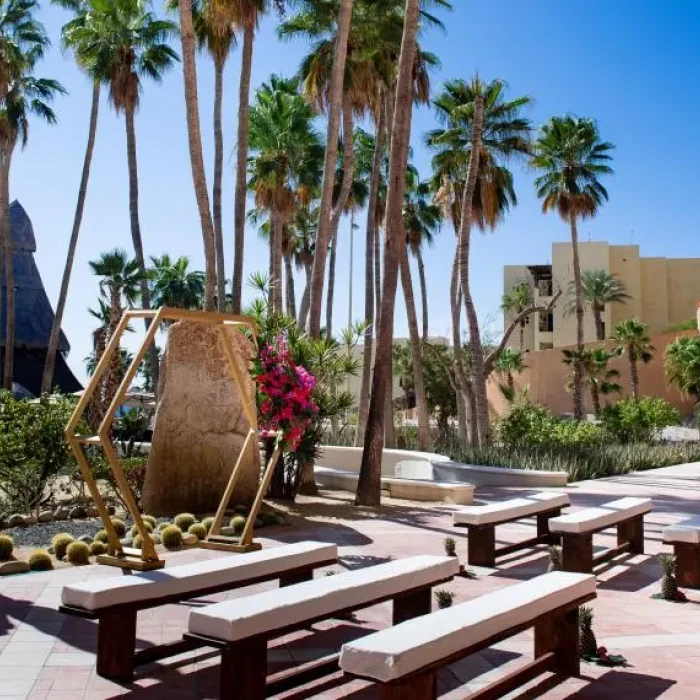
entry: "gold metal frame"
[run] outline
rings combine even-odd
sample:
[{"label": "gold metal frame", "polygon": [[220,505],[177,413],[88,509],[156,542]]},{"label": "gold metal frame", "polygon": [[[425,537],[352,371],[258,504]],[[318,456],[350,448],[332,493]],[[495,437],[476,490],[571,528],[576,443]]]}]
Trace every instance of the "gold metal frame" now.
[{"label": "gold metal frame", "polygon": [[[253,541],[253,527],[281,450],[276,448],[266,467],[245,527],[240,539],[221,536],[221,528],[225,512],[243,468],[245,451],[257,442],[257,412],[254,395],[248,392],[243,372],[236,358],[236,354],[225,327],[249,328],[255,341],[257,333],[255,322],[249,317],[203,311],[195,311],[164,307],[157,310],[131,309],[125,311],[72,415],[65,432],[67,440],[76,458],[80,471],[97,508],[108,537],[108,554],[97,557],[98,563],[132,569],[147,570],[162,568],[165,563],[157,554],[143,522],[132,491],[127,481],[110,434],[114,417],[161,323],[168,321],[187,321],[218,326],[219,336],[233,378],[240,392],[243,413],[251,425],[219,506],[207,540],[200,542],[201,547],[237,551],[249,551],[262,548],[260,544]],[[141,345],[125,374],[101,422],[96,435],[76,435],[76,430],[109,365],[114,353],[119,351],[121,338],[131,319],[150,319],[151,323]],[[143,541],[143,550],[123,547],[92,473],[84,448],[91,445],[102,447],[128,510]]]}]

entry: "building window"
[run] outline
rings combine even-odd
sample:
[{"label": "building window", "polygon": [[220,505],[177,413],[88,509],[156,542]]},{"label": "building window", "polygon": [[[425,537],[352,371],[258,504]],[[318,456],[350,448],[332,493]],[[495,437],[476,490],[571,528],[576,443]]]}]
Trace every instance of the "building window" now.
[{"label": "building window", "polygon": [[544,333],[549,333],[553,332],[553,314],[550,312],[540,314],[539,319],[539,332]]}]

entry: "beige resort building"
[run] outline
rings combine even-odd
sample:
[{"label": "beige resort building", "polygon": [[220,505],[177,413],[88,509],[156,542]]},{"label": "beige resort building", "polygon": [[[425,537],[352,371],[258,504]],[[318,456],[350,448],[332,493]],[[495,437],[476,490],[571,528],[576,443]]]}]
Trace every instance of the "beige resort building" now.
[{"label": "beige resort building", "polygon": [[[611,245],[606,242],[579,243],[581,270],[601,269],[616,275],[624,284],[630,297],[627,302],[608,305],[604,315],[606,338],[610,335],[611,329],[622,319],[634,316],[648,324],[651,335],[662,333],[671,326],[694,318],[700,291],[700,258],[683,258],[641,257],[638,245]],[[576,343],[576,315],[565,313],[569,283],[573,279],[572,260],[572,248],[570,243],[553,243],[550,264],[512,265],[504,267],[504,294],[523,282],[532,288],[535,301],[544,306],[558,289],[564,290],[562,298],[550,314],[534,314],[526,322],[523,329],[524,350],[528,352],[572,345]],[[596,341],[593,317],[589,312],[585,316],[585,342]],[[509,341],[509,346],[519,347],[521,334],[516,329]],[[510,323],[513,314],[504,314],[504,329]]]}]

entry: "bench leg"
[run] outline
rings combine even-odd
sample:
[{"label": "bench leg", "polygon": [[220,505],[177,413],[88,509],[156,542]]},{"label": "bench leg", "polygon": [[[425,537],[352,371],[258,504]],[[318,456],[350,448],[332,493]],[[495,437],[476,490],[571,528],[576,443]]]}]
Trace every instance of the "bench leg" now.
[{"label": "bench leg", "polygon": [[561,614],[545,618],[535,625],[535,658],[538,658],[552,651],[555,655],[555,666],[552,670],[558,673],[570,676],[577,676],[580,672],[580,661],[578,647],[579,624],[578,617],[578,607]]},{"label": "bench leg", "polygon": [[220,678],[219,699],[224,700],[264,700],[266,696],[267,658],[267,640],[263,638],[252,638],[239,643],[232,644],[222,650],[220,672]]},{"label": "bench leg", "polygon": [[437,690],[436,675],[434,671],[421,674],[393,682],[381,685],[380,696],[381,700],[436,700],[437,696]]},{"label": "bench leg", "polygon": [[618,546],[629,543],[630,547],[629,551],[636,554],[644,554],[644,532],[643,517],[641,516],[625,522],[621,523],[617,526],[617,540]]},{"label": "bench leg", "polygon": [[593,565],[593,550],[592,535],[571,535],[567,534],[562,536],[562,548],[563,568],[565,571],[582,573],[592,573]]},{"label": "bench leg", "polygon": [[549,528],[549,518],[558,517],[561,513],[561,509],[557,509],[546,513],[537,514],[537,537],[546,538],[554,540]]},{"label": "bench leg", "polygon": [[102,677],[121,682],[128,683],[133,680],[137,614],[136,610],[107,614],[100,617],[98,624],[97,674]]},{"label": "bench leg", "polygon": [[396,596],[393,600],[393,626],[413,618],[431,613],[432,604],[432,588],[426,588],[410,593]]},{"label": "bench leg", "polygon": [[280,588],[312,580],[314,573],[312,569],[308,569],[308,570],[292,572],[280,575],[279,584]]},{"label": "bench leg", "polygon": [[482,527],[469,527],[468,532],[468,564],[475,566],[480,566],[492,568],[495,567],[495,526],[484,526]]},{"label": "bench leg", "polygon": [[687,587],[700,588],[700,546],[686,543],[674,543],[674,553],[676,557],[676,577],[679,585]]}]

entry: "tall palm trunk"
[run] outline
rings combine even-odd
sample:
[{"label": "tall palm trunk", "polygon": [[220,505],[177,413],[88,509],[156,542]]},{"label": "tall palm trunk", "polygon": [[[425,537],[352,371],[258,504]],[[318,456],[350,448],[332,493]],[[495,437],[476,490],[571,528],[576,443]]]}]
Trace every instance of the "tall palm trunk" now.
[{"label": "tall palm trunk", "polygon": [[598,386],[595,382],[591,382],[590,386],[590,390],[593,409],[596,416],[600,414],[601,409],[600,398],[600,394]]},{"label": "tall palm trunk", "polygon": [[286,283],[286,293],[287,315],[292,318],[296,318],[296,302],[295,285],[292,264],[291,255],[284,255],[284,259]]},{"label": "tall palm trunk", "polygon": [[337,33],[331,82],[331,94],[329,99],[328,118],[324,172],[319,211],[316,246],[312,276],[312,282],[310,294],[309,329],[311,336],[317,338],[320,334],[320,329],[327,250],[331,236],[331,221],[333,213],[333,197],[343,96],[345,67],[349,34],[352,14],[353,0],[341,0],[337,25]]},{"label": "tall palm trunk", "polygon": [[216,277],[217,309],[222,313],[225,309],[225,267],[223,237],[222,208],[223,149],[222,109],[223,87],[223,75],[226,58],[218,56],[214,60],[215,90],[214,95],[213,125],[214,131],[214,170],[212,203],[216,256]]},{"label": "tall palm trunk", "polygon": [[[142,309],[150,309],[150,291],[147,278],[144,252],[140,226],[139,207],[138,173],[134,116],[134,106],[127,104],[125,111],[125,119],[129,184],[129,205],[131,234],[136,260],[139,267]],[[159,371],[159,365],[155,343],[151,343],[148,353],[148,361],[151,367],[154,389],[157,393]],[[146,331],[150,326],[150,319],[145,319]]]},{"label": "tall palm trunk", "polygon": [[5,139],[1,146],[0,163],[0,214],[2,218],[0,224],[5,272],[6,301],[5,355],[4,359],[3,388],[12,391],[13,376],[16,320],[14,267],[14,248],[10,217],[9,181],[12,153],[15,143],[8,143]]},{"label": "tall palm trunk", "polygon": [[199,113],[194,32],[193,27],[191,0],[179,0],[179,11],[185,102],[189,152],[193,182],[200,220],[205,259],[205,310],[211,310],[215,308],[216,257],[215,234],[209,200],[203,157]]},{"label": "tall palm trunk", "polygon": [[[576,215],[572,212],[569,217],[571,232],[573,263],[573,270],[575,289],[576,335],[576,342],[579,357],[584,345],[584,312],[582,294],[582,286],[578,242],[577,222]],[[573,369],[572,386],[574,417],[580,420],[583,416],[583,399],[582,394],[583,368],[581,362],[575,362]]]},{"label": "tall palm trunk", "polygon": [[596,333],[596,337],[598,341],[603,341],[605,333],[604,328],[604,324],[602,319],[602,315],[604,311],[604,306],[602,309],[598,306],[595,303],[592,308]]},{"label": "tall palm trunk", "polygon": [[273,312],[283,313],[283,281],[282,277],[283,255],[283,230],[282,217],[279,212],[273,211],[272,216],[271,262],[272,268],[272,273],[270,283],[271,287],[272,303]]},{"label": "tall palm trunk", "polygon": [[246,199],[247,189],[247,166],[249,135],[249,100],[255,27],[255,23],[252,19],[244,26],[240,76],[239,85],[239,98],[237,140],[236,179],[234,211],[234,263],[232,279],[232,309],[234,314],[240,314],[242,303],[243,267],[245,235]]},{"label": "tall palm trunk", "polygon": [[100,82],[96,80],[93,84],[93,90],[87,142],[74,218],[62,280],[48,347],[46,361],[42,381],[41,392],[46,393],[51,391],[60,334],[67,298],[84,208],[96,134],[100,94]]},{"label": "tall palm trunk", "polygon": [[337,252],[338,230],[336,229],[333,234],[330,251],[329,258],[328,285],[326,304],[326,334],[328,337],[332,336],[332,326],[335,280],[335,272],[337,256]]},{"label": "tall palm trunk", "polygon": [[353,302],[354,250],[355,215],[355,209],[353,205],[350,211],[350,250],[349,259],[348,292],[348,320],[347,324],[348,328],[352,326],[353,320]]},{"label": "tall palm trunk", "polygon": [[310,298],[311,267],[310,263],[305,263],[306,282],[300,305],[298,320],[298,325],[302,328],[306,327]]},{"label": "tall palm trunk", "polygon": [[377,219],[378,193],[380,181],[385,129],[384,111],[381,109],[375,131],[375,146],[370,181],[367,214],[365,257],[365,318],[366,326],[364,338],[362,376],[358,412],[358,423],[354,446],[359,447],[363,445],[369,407],[371,373],[372,369],[374,328],[375,320],[375,284],[376,272],[374,255],[375,251],[374,246],[378,235],[376,223]]},{"label": "tall palm trunk", "polygon": [[391,389],[391,375],[395,300],[397,288],[400,247],[406,244],[403,234],[403,204],[411,129],[413,98],[413,72],[416,50],[416,37],[419,14],[419,0],[407,0],[398,75],[389,167],[382,300],[377,339],[377,347],[368,420],[355,504],[375,506],[379,505],[381,497],[381,470],[387,394]]},{"label": "tall palm trunk", "polygon": [[476,419],[478,431],[478,445],[488,444],[490,437],[489,414],[486,387],[483,348],[481,342],[479,324],[470,289],[470,247],[473,201],[480,160],[482,144],[484,110],[483,97],[477,93],[475,99],[474,118],[472,132],[472,147],[469,167],[462,204],[459,239],[459,247],[460,283],[469,329],[472,358],[472,383],[476,407]]},{"label": "tall palm trunk", "polygon": [[421,451],[432,451],[432,439],[430,434],[429,413],[424,380],[423,355],[421,340],[419,332],[412,281],[407,249],[405,245],[400,247],[400,270],[402,287],[406,306],[411,352],[412,356],[414,385],[418,430],[418,444]]},{"label": "tall palm trunk", "polygon": [[457,246],[455,253],[455,257],[452,268],[450,295],[450,304],[452,320],[453,362],[453,369],[455,378],[458,418],[458,432],[460,443],[465,445],[471,442],[468,430],[467,411],[465,400],[465,388],[467,382],[462,357],[461,320],[461,298],[459,282],[459,251]]},{"label": "tall palm trunk", "polygon": [[627,352],[630,370],[630,378],[632,399],[639,399],[639,379],[637,361],[630,349],[628,347]]},{"label": "tall palm trunk", "polygon": [[425,274],[425,267],[422,254],[422,250],[419,246],[415,252],[418,268],[421,297],[422,321],[422,342],[427,344],[429,335],[429,317],[427,293],[427,286]]}]

